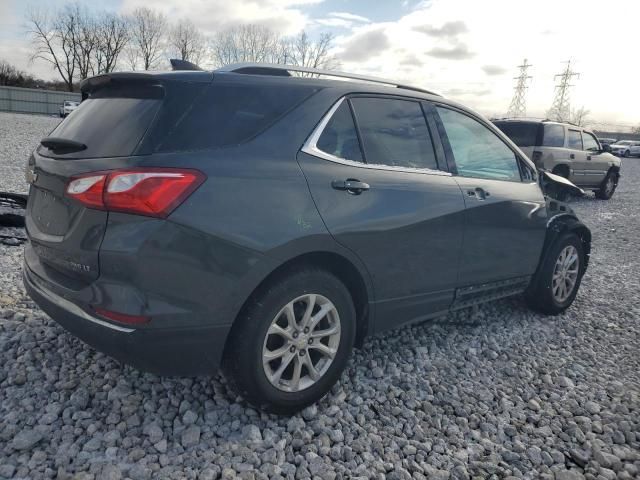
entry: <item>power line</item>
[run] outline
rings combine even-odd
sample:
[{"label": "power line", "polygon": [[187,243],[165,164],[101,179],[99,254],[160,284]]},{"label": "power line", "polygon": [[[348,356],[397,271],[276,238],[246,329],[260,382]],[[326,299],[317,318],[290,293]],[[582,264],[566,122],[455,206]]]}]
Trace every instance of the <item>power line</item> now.
[{"label": "power line", "polygon": [[567,66],[563,72],[554,76],[554,79],[559,79],[559,83],[555,87],[555,96],[551,107],[547,115],[551,119],[559,121],[569,121],[571,113],[570,110],[570,88],[574,86],[570,82],[573,77],[579,77],[579,73],[571,71],[571,60],[566,62]]},{"label": "power line", "polygon": [[509,107],[507,114],[508,117],[526,117],[526,92],[528,88],[528,82],[532,77],[527,74],[527,69],[533,65],[527,63],[527,59],[525,57],[523,64],[518,66],[520,73],[518,77],[514,77],[514,80],[517,80],[516,85],[514,88],[514,94]]}]

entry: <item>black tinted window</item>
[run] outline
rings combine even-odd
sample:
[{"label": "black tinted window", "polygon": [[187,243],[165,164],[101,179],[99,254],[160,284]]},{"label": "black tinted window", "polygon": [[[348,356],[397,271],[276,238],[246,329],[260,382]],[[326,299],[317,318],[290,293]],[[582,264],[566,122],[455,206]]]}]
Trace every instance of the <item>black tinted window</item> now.
[{"label": "black tinted window", "polygon": [[347,101],[343,101],[338,108],[324,129],[316,145],[318,149],[331,155],[345,159],[357,161],[363,161],[362,155],[352,115]]},{"label": "black tinted window", "polygon": [[580,131],[572,130],[570,129],[568,132],[568,148],[573,149],[581,150],[583,149],[581,133]]},{"label": "black tinted window", "polygon": [[300,85],[290,85],[285,89],[278,85],[232,84],[216,84],[215,82],[198,96],[182,115],[175,116],[172,123],[163,134],[158,135],[158,142],[155,146],[154,151],[166,152],[209,149],[238,144],[243,142],[260,133],[275,122],[284,114],[309,96],[315,91],[313,87]]},{"label": "black tinted window", "polygon": [[431,139],[421,107],[418,102],[381,98],[353,98],[352,102],[363,143],[366,162],[372,164],[379,164],[402,167],[437,169],[437,164]]},{"label": "black tinted window", "polygon": [[543,145],[550,147],[564,147],[565,134],[563,125],[553,124],[544,124],[544,130]]},{"label": "black tinted window", "polygon": [[[72,140],[86,145],[87,149],[59,156],[66,158],[89,158],[127,156],[132,154],[155,116],[162,103],[162,89],[155,87],[145,87],[125,88],[101,89],[84,101],[49,136]],[[48,156],[57,156],[44,147],[40,147],[39,153]]]},{"label": "black tinted window", "polygon": [[522,147],[536,146],[539,125],[538,123],[524,122],[494,122],[496,126],[510,138],[517,146]]},{"label": "black tinted window", "polygon": [[517,160],[513,151],[494,133],[490,129],[471,117],[450,109],[438,107],[438,111],[446,132],[454,157],[459,175],[466,177],[506,180],[521,181],[521,177]]}]

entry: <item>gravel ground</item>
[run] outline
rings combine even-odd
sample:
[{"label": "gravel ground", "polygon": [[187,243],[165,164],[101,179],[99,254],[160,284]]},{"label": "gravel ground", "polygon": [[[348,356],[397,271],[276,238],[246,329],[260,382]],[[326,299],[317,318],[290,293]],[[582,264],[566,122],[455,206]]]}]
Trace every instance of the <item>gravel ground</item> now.
[{"label": "gravel ground", "polygon": [[19,114],[0,112],[0,191],[5,191],[19,193],[26,193],[28,189],[24,174],[28,156],[42,138],[46,137],[58,124],[61,119],[57,117],[36,115]]},{"label": "gravel ground", "polygon": [[[518,298],[466,310],[431,323],[406,328],[367,341],[363,349],[356,352],[343,378],[326,399],[289,419],[261,414],[230,395],[222,378],[169,379],[140,373],[90,349],[57,326],[26,297],[20,279],[22,247],[0,245],[0,478],[140,479],[155,478],[286,478],[491,479],[514,478],[571,480],[640,478],[640,230],[640,159],[625,159],[621,186],[612,201],[598,201],[591,196],[572,203],[580,217],[592,228],[594,245],[591,263],[574,306],[560,317],[548,318],[529,312]],[[54,122],[36,117],[19,117],[10,124],[21,136],[11,137],[3,115],[0,145],[3,178],[21,178],[26,153]],[[7,147],[13,163],[7,166]]]}]

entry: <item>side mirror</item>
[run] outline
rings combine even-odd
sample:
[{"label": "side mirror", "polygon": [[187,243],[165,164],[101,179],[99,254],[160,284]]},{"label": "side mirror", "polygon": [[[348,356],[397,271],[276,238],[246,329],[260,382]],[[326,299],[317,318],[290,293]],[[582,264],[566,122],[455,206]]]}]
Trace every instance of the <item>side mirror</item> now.
[{"label": "side mirror", "polygon": [[610,144],[602,144],[602,151],[605,152],[611,152],[611,148]]}]

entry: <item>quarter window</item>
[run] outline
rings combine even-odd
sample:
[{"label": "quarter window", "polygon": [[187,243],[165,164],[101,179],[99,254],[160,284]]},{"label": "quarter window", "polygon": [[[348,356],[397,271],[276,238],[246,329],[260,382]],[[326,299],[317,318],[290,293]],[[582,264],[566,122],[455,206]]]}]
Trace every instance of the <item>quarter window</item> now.
[{"label": "quarter window", "polygon": [[580,131],[570,129],[568,132],[568,148],[578,150],[583,150],[583,147],[581,133]]},{"label": "quarter window", "polygon": [[468,116],[447,108],[437,107],[441,119],[453,153],[459,175],[467,177],[516,181],[521,181],[516,155],[500,138],[484,125]]},{"label": "quarter window", "polygon": [[317,142],[316,147],[326,153],[344,159],[362,162],[363,159],[352,115],[347,101],[343,101],[330,119]]},{"label": "quarter window", "polygon": [[599,151],[600,148],[598,143],[594,136],[587,132],[583,132],[583,134],[584,150],[593,151]]},{"label": "quarter window", "polygon": [[385,98],[361,98],[351,99],[352,104],[362,139],[366,162],[370,164],[378,164],[401,167],[437,169],[438,167],[431,138],[421,106],[418,102]]}]

